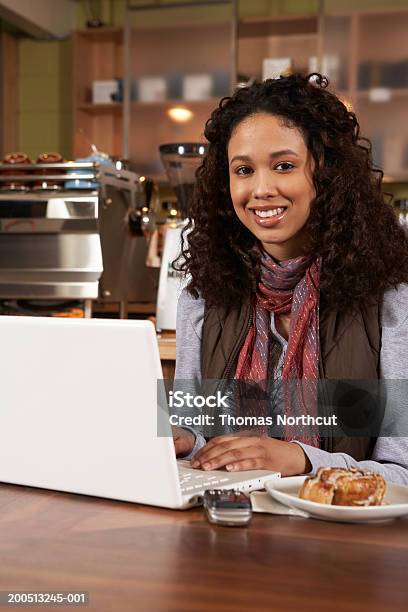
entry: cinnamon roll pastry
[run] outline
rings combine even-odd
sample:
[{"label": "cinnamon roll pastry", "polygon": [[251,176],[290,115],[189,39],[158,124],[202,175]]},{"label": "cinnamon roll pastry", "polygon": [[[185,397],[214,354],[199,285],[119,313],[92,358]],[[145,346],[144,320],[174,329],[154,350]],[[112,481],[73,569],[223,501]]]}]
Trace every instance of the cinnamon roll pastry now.
[{"label": "cinnamon roll pastry", "polygon": [[362,470],[354,468],[335,468],[325,467],[318,470],[316,475],[306,478],[299,492],[299,497],[303,499],[319,503],[346,506],[374,506],[381,505],[383,500],[386,488],[386,484],[384,478],[380,475],[368,470]]}]

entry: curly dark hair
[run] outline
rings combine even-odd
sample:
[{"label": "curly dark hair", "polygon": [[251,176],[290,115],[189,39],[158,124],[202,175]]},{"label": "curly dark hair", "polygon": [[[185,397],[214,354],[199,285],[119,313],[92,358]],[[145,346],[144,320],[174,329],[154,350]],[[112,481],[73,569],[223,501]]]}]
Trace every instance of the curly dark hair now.
[{"label": "curly dark hair", "polygon": [[313,182],[316,193],[307,224],[310,255],[322,257],[320,291],[325,304],[345,309],[380,297],[385,289],[408,281],[408,240],[397,220],[390,201],[382,192],[383,172],[373,166],[370,141],[360,136],[360,128],[356,117],[334,94],[327,90],[328,80],[320,74],[307,75],[295,74],[290,76],[267,80],[236,91],[232,97],[224,97],[206,124],[204,133],[209,143],[209,149],[198,171],[194,198],[191,206],[190,221],[183,235],[182,259],[175,263],[176,268],[192,275],[187,290],[196,297],[200,294],[209,304],[228,306],[240,303],[242,298],[255,291],[259,266],[259,257],[253,247],[257,240],[239,220],[234,210],[229,190],[229,176],[227,148],[234,127],[246,117],[265,111],[281,118],[285,125],[299,129],[314,160]]}]

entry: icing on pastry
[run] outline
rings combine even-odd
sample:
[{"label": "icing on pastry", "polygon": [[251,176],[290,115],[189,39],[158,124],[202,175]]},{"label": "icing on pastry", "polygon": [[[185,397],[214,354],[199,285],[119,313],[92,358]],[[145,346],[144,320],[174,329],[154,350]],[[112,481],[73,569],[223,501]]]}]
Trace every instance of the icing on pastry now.
[{"label": "icing on pastry", "polygon": [[337,505],[368,506],[381,505],[384,497],[386,486],[384,478],[380,475],[368,470],[363,470],[355,468],[335,468],[325,467],[318,470],[316,476],[307,477],[299,492],[299,497],[311,501],[327,504]]}]

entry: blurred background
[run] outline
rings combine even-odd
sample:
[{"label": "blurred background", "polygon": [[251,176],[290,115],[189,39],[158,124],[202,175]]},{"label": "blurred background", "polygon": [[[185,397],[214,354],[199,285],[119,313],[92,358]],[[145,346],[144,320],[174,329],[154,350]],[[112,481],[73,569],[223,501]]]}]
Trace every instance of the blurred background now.
[{"label": "blurred background", "polygon": [[138,171],[164,182],[165,175],[158,153],[158,144],[180,140],[194,141],[202,139],[203,123],[221,96],[228,95],[235,86],[279,72],[318,70],[329,76],[333,89],[358,115],[364,132],[373,142],[375,160],[385,171],[387,181],[404,183],[408,176],[408,129],[405,115],[408,87],[408,0],[289,0],[189,1],[155,0],[0,0],[1,131],[0,154],[20,149],[33,159],[44,150],[59,151],[65,160],[89,154],[90,142],[111,156],[128,158]]},{"label": "blurred background", "polygon": [[[158,329],[174,329],[177,275],[168,264],[179,245],[179,232],[185,222],[196,169],[205,151],[203,125],[220,98],[253,81],[296,71],[308,72],[319,71],[329,77],[332,89],[358,116],[364,135],[371,139],[375,163],[384,170],[384,190],[394,195],[394,207],[401,223],[408,224],[408,0],[27,0],[0,0],[0,160],[0,297],[6,313],[13,308],[32,312],[48,303],[52,313],[72,312],[78,306],[80,315],[153,316],[158,318]],[[70,300],[69,309],[58,307]]]}]

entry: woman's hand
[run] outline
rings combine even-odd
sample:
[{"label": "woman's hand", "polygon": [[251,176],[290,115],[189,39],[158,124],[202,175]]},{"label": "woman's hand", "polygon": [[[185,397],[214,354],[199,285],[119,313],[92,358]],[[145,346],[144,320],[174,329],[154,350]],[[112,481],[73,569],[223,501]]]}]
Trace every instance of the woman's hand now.
[{"label": "woman's hand", "polygon": [[286,476],[308,473],[311,469],[311,464],[300,445],[267,437],[224,435],[211,439],[195,456],[192,462],[192,467],[207,470],[212,470],[224,468],[231,472],[245,470],[263,469],[277,471]]},{"label": "woman's hand", "polygon": [[195,436],[191,432],[180,427],[173,426],[172,429],[173,438],[176,455],[181,457],[186,456],[190,454],[194,446],[195,442]]}]

